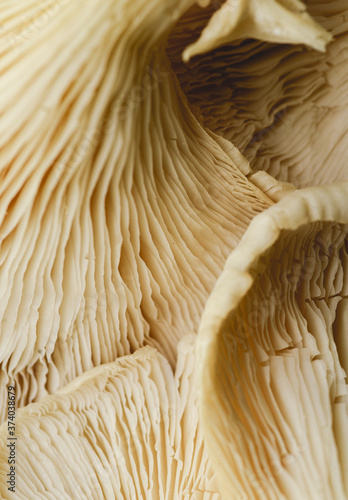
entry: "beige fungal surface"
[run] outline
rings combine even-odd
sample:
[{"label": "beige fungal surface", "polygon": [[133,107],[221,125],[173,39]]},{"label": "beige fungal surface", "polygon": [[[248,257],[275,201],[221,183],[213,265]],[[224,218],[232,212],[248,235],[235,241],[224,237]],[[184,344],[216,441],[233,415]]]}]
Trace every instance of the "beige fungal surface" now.
[{"label": "beige fungal surface", "polygon": [[[346,500],[348,496],[348,390],[348,302],[348,129],[347,112],[348,8],[346,0],[146,0],[3,0],[0,4],[0,497],[13,499],[240,500]],[[7,484],[11,437],[16,441],[16,488],[10,495]],[[16,424],[5,414],[15,399]],[[16,393],[8,402],[8,386]]]},{"label": "beige fungal surface", "polygon": [[168,32],[191,2],[131,2],[99,1],[24,2],[17,0],[1,5],[0,104],[0,341],[1,395],[5,397],[6,383],[16,383],[18,406],[38,400],[48,392],[52,393],[86,370],[132,352],[145,344],[155,345],[174,364],[177,343],[184,333],[196,330],[204,304],[229,254],[254,216],[273,202],[246,178],[250,169],[246,161],[230,143],[215,139],[202,128],[192,114],[179,87],[164,50]]},{"label": "beige fungal surface", "polygon": [[[248,159],[254,171],[266,171],[279,180],[291,182],[300,187],[323,184],[348,179],[348,131],[346,115],[348,96],[346,73],[348,62],[348,6],[346,1],[308,0],[306,4],[307,11],[321,27],[328,31],[332,37],[323,53],[301,45],[277,44],[255,40],[251,30],[244,38],[230,42],[225,40],[222,46],[218,47],[219,36],[230,19],[228,3],[214,1],[208,9],[194,7],[184,15],[173,31],[168,51],[180,83],[196,115],[205,126],[233,142]],[[192,59],[186,64],[181,61],[181,54],[186,46],[201,47],[199,35],[203,30],[202,38],[209,26],[214,38],[201,48],[207,52]],[[278,16],[278,22],[285,21],[285,16]],[[307,43],[303,32],[303,38],[297,42]],[[230,2],[235,6],[245,2]],[[277,22],[272,20],[271,26],[275,27]],[[313,34],[322,32],[313,28]],[[282,2],[285,6],[294,2]]]},{"label": "beige fungal surface", "polygon": [[299,0],[226,0],[214,14],[196,42],[186,48],[182,56],[186,61],[195,55],[203,53],[224,44],[243,38],[252,38],[270,42],[300,44],[305,44],[323,52],[326,45],[331,38],[328,32],[319,26],[306,11],[304,3]]},{"label": "beige fungal surface", "polygon": [[0,426],[0,490],[2,498],[27,499],[141,499],[220,500],[198,425],[194,368],[195,362],[194,357],[195,335],[186,336],[179,344],[177,366],[174,375],[168,361],[154,349],[149,347],[142,348],[132,355],[123,357],[117,361],[88,371],[55,395],[47,396],[39,403],[34,403],[18,411],[16,426],[18,458],[16,469],[18,477],[16,492],[9,497],[6,485],[7,425]]},{"label": "beige fungal surface", "polygon": [[254,219],[236,250],[231,255],[207,303],[200,327],[197,351],[201,418],[206,442],[223,498],[274,499],[347,499],[348,438],[347,333],[348,290],[348,182],[296,191]]}]

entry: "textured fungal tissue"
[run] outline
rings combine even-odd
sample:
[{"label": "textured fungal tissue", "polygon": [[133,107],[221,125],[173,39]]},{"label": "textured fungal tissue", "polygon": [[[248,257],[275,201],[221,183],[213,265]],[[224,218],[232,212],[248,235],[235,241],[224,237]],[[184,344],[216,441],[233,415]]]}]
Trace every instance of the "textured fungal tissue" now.
[{"label": "textured fungal tissue", "polygon": [[2,499],[99,500],[348,500],[348,1],[338,0],[0,0],[0,495]]}]

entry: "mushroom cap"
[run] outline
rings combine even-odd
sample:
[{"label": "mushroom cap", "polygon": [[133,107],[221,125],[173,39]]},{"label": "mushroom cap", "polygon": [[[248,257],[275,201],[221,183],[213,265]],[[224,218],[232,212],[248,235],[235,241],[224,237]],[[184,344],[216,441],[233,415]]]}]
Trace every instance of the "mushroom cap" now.
[{"label": "mushroom cap", "polygon": [[347,498],[348,436],[347,336],[348,290],[348,182],[304,189],[289,195],[253,220],[237,248],[232,252],[206,306],[200,326],[197,345],[197,362],[200,415],[205,441],[220,490],[224,497],[283,499]]},{"label": "mushroom cap", "polygon": [[331,40],[331,35],[313,20],[307,12],[304,3],[300,0],[226,0],[222,5],[213,15],[197,41],[187,47],[183,53],[183,57],[186,62],[192,57],[238,39],[249,37],[270,42],[298,44],[303,43],[313,48],[324,52],[326,44]]},{"label": "mushroom cap", "polygon": [[[190,335],[179,342],[177,367],[174,374],[166,359],[151,347],[142,348],[132,355],[121,358],[115,362],[92,369],[55,394],[44,397],[40,403],[32,403],[16,412],[16,491],[10,495],[14,499],[42,498],[49,499],[154,499],[217,500],[221,498],[216,488],[198,424],[198,415],[194,369],[194,355],[195,335]],[[7,427],[6,423],[0,427],[0,491],[3,498],[8,498]]]},{"label": "mushroom cap", "polygon": [[[154,0],[149,8],[146,1],[105,2],[61,1],[49,7],[45,1],[33,1],[24,8],[21,0],[0,6],[0,39],[5,42],[1,56],[0,102],[0,368],[1,372],[0,399],[6,400],[6,385],[16,383],[18,405],[25,405],[55,391],[86,370],[130,353],[147,344],[155,346],[174,364],[177,343],[187,331],[196,331],[204,305],[229,253],[236,245],[253,216],[272,204],[272,200],[246,178],[250,168],[231,144],[205,131],[193,116],[177,83],[164,49],[169,31],[192,1]],[[0,421],[5,417],[5,404],[1,404]]]}]

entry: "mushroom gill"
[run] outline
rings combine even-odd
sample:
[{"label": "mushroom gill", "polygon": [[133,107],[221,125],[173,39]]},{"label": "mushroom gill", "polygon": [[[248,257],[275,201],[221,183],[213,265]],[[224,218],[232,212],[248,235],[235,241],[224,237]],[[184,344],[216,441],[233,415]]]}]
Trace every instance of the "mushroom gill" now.
[{"label": "mushroom gill", "polygon": [[[345,498],[348,493],[344,469],[347,464],[347,272],[348,184],[295,191],[295,187],[345,178],[346,125],[342,106],[346,98],[345,59],[346,6],[339,0],[326,5],[318,0],[308,1],[308,14],[300,0],[228,0],[211,16],[217,2],[186,0],[11,0],[0,4],[0,421],[5,420],[7,385],[15,385],[18,410],[15,427],[18,446],[16,498],[178,498],[202,500],[234,497],[256,499]],[[8,426],[0,427],[0,492],[8,496]],[[182,337],[197,329],[207,299],[229,255],[234,250],[203,312],[198,341],[197,371],[201,412],[198,426],[194,349],[195,337]],[[275,126],[282,114],[295,117],[297,128],[288,124],[266,137],[256,135]],[[187,46],[184,59],[193,58],[185,70],[177,58]],[[331,38],[334,34],[327,57],[321,53]],[[335,123],[341,134],[326,134]]]},{"label": "mushroom gill", "polygon": [[139,0],[120,2],[113,0],[28,1],[14,0],[0,5],[0,95],[0,371],[1,421],[5,414],[6,384],[16,384],[18,406],[37,401],[47,393],[52,393],[86,370],[130,353],[147,344],[155,346],[174,364],[177,341],[188,331],[196,331],[205,302],[229,254],[254,216],[272,204],[272,200],[245,177],[251,171],[247,162],[231,144],[205,131],[193,116],[180,89],[165,52],[166,41],[171,28],[193,1],[155,0],[150,3]]},{"label": "mushroom gill", "polygon": [[304,189],[289,195],[253,220],[238,246],[232,253],[209,299],[200,325],[197,349],[200,416],[205,442],[216,474],[219,488],[224,497],[273,500],[322,499],[345,500],[348,494],[348,411],[347,358],[348,270],[348,182]]},{"label": "mushroom gill", "polygon": [[[168,53],[181,86],[195,114],[204,126],[234,143],[249,161],[253,172],[264,171],[281,181],[290,182],[299,187],[329,183],[348,179],[348,125],[346,114],[348,103],[348,85],[346,76],[348,61],[348,5],[346,1],[309,0],[305,2],[308,11],[321,27],[328,31],[332,38],[324,53],[301,45],[279,44],[256,40],[257,35],[248,21],[246,30],[234,29],[240,38],[236,40],[228,32],[229,38],[221,41],[221,37],[231,22],[231,8],[248,2],[212,2],[207,9],[192,7],[178,22],[171,34]],[[181,54],[188,44],[205,52],[194,57],[187,63],[182,62]],[[271,25],[272,30],[287,17],[279,16]],[[263,9],[264,2],[259,2],[260,20],[265,15]],[[204,33],[210,34],[211,40],[203,45]],[[279,2],[283,8],[296,2]],[[280,29],[279,36],[284,38],[284,30]],[[319,39],[326,37],[318,30]],[[299,42],[307,42],[305,36]]]},{"label": "mushroom gill", "polygon": [[[132,355],[123,357],[115,362],[91,369],[54,395],[48,395],[39,403],[32,403],[17,412],[16,429],[18,456],[15,473],[19,478],[14,492],[10,494],[12,499],[96,499],[136,499],[219,500],[221,497],[216,488],[198,424],[194,368],[194,357],[195,335],[189,335],[179,343],[177,366],[174,374],[166,359],[150,346],[142,348]],[[8,453],[7,424],[0,426],[0,490],[2,498],[8,498],[7,458]]]}]

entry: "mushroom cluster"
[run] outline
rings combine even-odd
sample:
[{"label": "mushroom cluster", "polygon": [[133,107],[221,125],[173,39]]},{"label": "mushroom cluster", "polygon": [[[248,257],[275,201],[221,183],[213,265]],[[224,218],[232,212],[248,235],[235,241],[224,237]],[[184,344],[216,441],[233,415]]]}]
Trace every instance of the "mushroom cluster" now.
[{"label": "mushroom cluster", "polygon": [[[348,500],[348,121],[347,117],[348,7],[345,1],[311,0],[197,0],[10,0],[0,6],[0,421],[0,490],[2,499],[121,499],[250,500]],[[9,419],[9,386],[15,395],[15,418]]]}]

